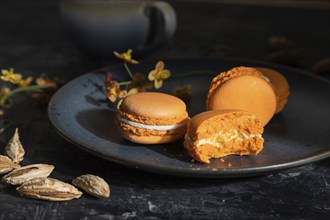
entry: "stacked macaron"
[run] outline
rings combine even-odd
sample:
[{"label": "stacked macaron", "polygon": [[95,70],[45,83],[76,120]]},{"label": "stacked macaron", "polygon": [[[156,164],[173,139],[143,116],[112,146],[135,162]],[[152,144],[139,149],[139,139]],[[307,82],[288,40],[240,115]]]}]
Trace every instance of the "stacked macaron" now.
[{"label": "stacked macaron", "polygon": [[118,108],[118,116],[117,120],[123,137],[133,142],[147,144],[155,144],[173,142],[178,140],[183,137],[186,131],[186,126],[189,119],[185,103],[177,97],[163,93],[151,92],[143,92],[135,94],[126,97],[122,100]]}]

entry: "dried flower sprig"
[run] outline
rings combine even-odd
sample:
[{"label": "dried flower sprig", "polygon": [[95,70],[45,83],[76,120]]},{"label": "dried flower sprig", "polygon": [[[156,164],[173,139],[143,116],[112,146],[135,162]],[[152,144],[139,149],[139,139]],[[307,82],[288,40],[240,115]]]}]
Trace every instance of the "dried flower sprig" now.
[{"label": "dried flower sprig", "polygon": [[104,83],[106,87],[107,95],[108,99],[112,102],[115,102],[117,98],[117,97],[122,98],[126,96],[127,95],[127,91],[122,91],[118,82],[114,80],[112,80],[112,75],[108,72],[106,75],[106,77]]},{"label": "dried flower sprig", "polygon": [[[4,115],[6,110],[12,106],[11,98],[18,93],[26,92],[27,93],[32,93],[32,97],[44,100],[45,98],[49,99],[51,95],[59,85],[63,83],[62,81],[56,78],[52,79],[43,74],[37,78],[33,84],[33,77],[23,78],[23,75],[19,73],[16,73],[14,69],[10,68],[9,70],[5,69],[1,70],[0,80],[1,84],[0,91],[0,116]],[[0,134],[10,125],[10,121],[6,119],[0,120]]]},{"label": "dried flower sprig", "polygon": [[134,52],[130,49],[128,50],[126,50],[128,51],[123,53],[119,53],[115,51],[114,50],[114,55],[118,58],[124,60],[125,63],[135,64],[139,64],[139,61],[133,59],[132,56],[132,52]]},{"label": "dried flower sprig", "polygon": [[[105,81],[104,82],[108,99],[112,102],[116,102],[117,98],[121,99],[129,95],[140,92],[146,91],[151,88],[160,89],[163,85],[165,81],[172,77],[183,77],[198,74],[209,74],[215,76],[217,72],[204,71],[196,71],[184,73],[177,75],[172,75],[170,70],[165,68],[165,63],[161,60],[157,62],[154,69],[150,71],[148,75],[148,79],[145,79],[144,75],[138,72],[133,74],[128,65],[129,64],[139,64],[139,61],[132,58],[132,53],[133,51],[129,49],[128,51],[123,53],[119,53],[115,51],[114,54],[117,58],[124,61],[124,67],[128,74],[130,78],[130,80],[122,82],[117,81],[112,79],[112,75],[108,72],[105,77]],[[173,94],[187,103],[190,99],[192,91],[192,85],[187,85],[173,90]],[[124,85],[124,89],[120,88]]]},{"label": "dried flower sprig", "polygon": [[53,80],[49,78],[45,75],[41,75],[40,77],[35,80],[36,84],[30,84],[34,81],[32,77],[23,78],[22,74],[18,73],[15,73],[14,69],[12,68],[11,68],[8,70],[5,69],[1,70],[2,75],[0,77],[0,81],[3,81],[7,83],[7,85],[3,85],[0,89],[0,107],[5,108],[9,108],[11,105],[10,97],[18,93],[23,92],[28,92],[39,93],[43,91],[45,89],[53,88],[54,89],[58,87],[58,83]]},{"label": "dried flower sprig", "polygon": [[[136,93],[145,91],[153,87],[151,80],[146,80],[142,73],[137,72],[133,74],[128,65],[129,64],[139,64],[139,61],[132,58],[132,53],[133,51],[129,49],[127,52],[121,53],[114,51],[114,55],[119,59],[123,60],[124,67],[128,74],[131,80],[120,82],[112,79],[112,76],[110,72],[107,72],[105,78],[104,83],[106,88],[106,92],[108,99],[112,102],[116,102],[117,98],[121,99],[128,95],[134,94]],[[165,78],[160,79],[159,76],[155,76],[152,81],[155,81],[155,88],[159,89],[162,85],[162,82]],[[156,65],[156,69],[158,68],[158,72],[161,71],[165,71],[162,69],[160,69],[157,67],[164,67],[164,63],[160,60],[158,66]],[[120,89],[123,85],[126,89]],[[168,70],[169,76],[170,74]]]}]

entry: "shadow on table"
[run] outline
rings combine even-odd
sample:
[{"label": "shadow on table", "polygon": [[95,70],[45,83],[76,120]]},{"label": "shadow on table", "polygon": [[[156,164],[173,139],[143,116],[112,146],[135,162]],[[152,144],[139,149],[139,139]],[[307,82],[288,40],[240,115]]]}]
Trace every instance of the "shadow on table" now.
[{"label": "shadow on table", "polygon": [[79,124],[87,130],[89,131],[97,137],[110,141],[110,142],[119,144],[122,140],[121,136],[118,131],[115,121],[116,121],[116,112],[110,110],[104,109],[91,109],[93,110],[88,110],[80,112],[78,114],[76,117]]},{"label": "shadow on table", "polygon": [[175,142],[175,143],[159,145],[145,145],[133,143],[123,138],[120,133],[115,122],[117,113],[113,111],[104,109],[94,109],[80,112],[77,116],[77,120],[80,125],[97,137],[105,140],[111,143],[115,143],[126,147],[133,148],[146,148],[156,152],[164,155],[170,158],[174,158],[181,161],[189,161],[191,160],[188,155],[183,148],[182,141]]}]

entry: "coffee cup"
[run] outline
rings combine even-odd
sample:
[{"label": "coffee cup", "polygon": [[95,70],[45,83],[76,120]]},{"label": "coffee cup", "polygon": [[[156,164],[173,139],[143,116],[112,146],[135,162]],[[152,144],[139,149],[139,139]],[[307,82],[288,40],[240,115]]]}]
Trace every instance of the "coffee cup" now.
[{"label": "coffee cup", "polygon": [[137,54],[149,52],[163,45],[171,39],[175,32],[177,23],[176,14],[174,9],[169,3],[162,1],[116,0],[61,0],[60,6],[63,23],[74,43],[92,56],[103,57],[109,57],[113,56],[113,51],[124,52],[131,48]]}]

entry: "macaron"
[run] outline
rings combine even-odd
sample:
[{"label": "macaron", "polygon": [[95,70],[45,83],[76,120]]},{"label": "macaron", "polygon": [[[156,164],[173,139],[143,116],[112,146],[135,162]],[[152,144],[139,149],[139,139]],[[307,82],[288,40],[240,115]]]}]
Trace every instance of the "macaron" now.
[{"label": "macaron", "polygon": [[236,109],[250,112],[256,115],[262,126],[265,126],[271,119],[275,113],[277,103],[274,89],[261,72],[254,68],[250,67],[236,67],[221,73],[218,76],[214,77],[210,85],[207,97],[206,106],[207,110],[228,109]]},{"label": "macaron", "polygon": [[210,163],[210,158],[220,158],[229,155],[254,155],[259,153],[263,148],[264,139],[262,138],[263,128],[260,122],[254,114],[248,112],[237,110],[230,110],[215,110],[203,112],[192,117],[187,126],[187,131],[184,140],[184,146],[192,158],[202,163]]},{"label": "macaron", "polygon": [[276,112],[274,113],[278,113],[282,111],[287,103],[290,92],[289,84],[286,78],[279,72],[269,68],[261,67],[256,67],[256,69],[263,73],[269,80],[271,84],[273,84],[275,91],[277,102]]},{"label": "macaron", "polygon": [[118,113],[117,122],[121,133],[124,138],[132,142],[144,144],[157,144],[173,142],[178,140],[184,136],[189,119],[185,103],[180,99],[174,96],[167,94],[155,92],[140,92],[142,93],[133,94],[126,97],[122,100],[118,107]]}]

